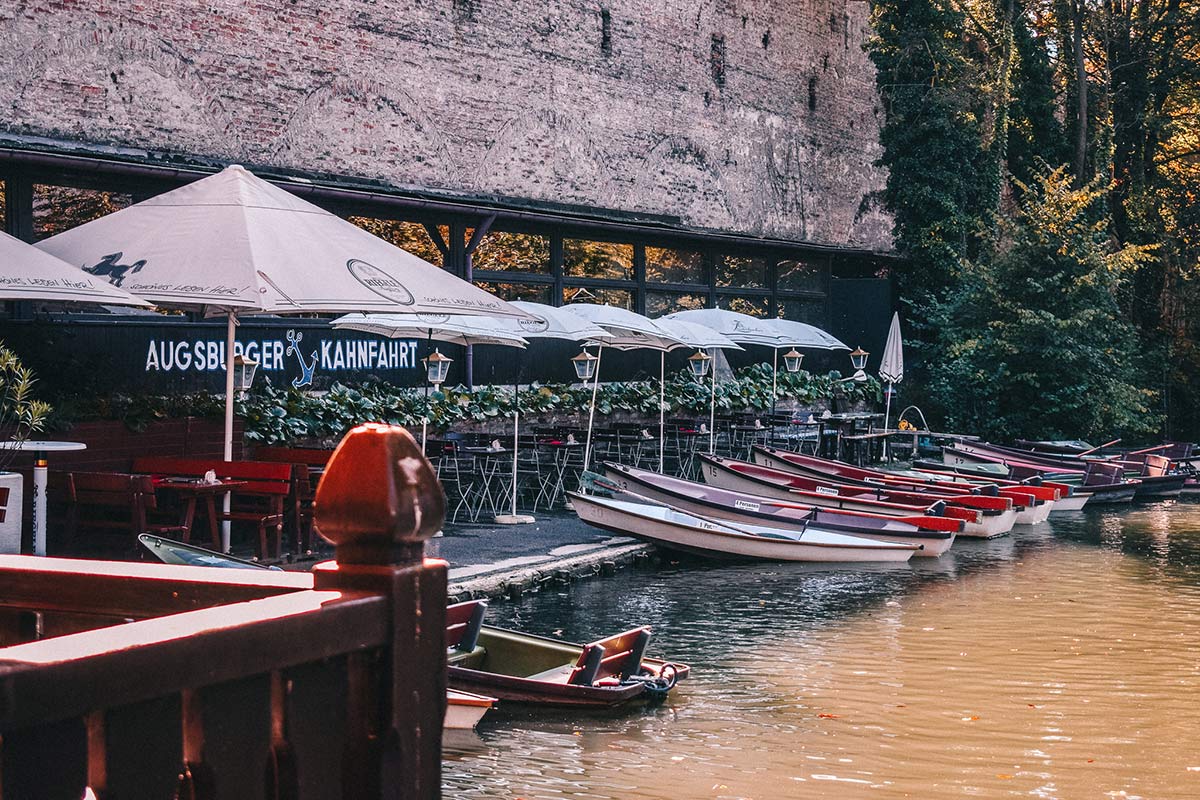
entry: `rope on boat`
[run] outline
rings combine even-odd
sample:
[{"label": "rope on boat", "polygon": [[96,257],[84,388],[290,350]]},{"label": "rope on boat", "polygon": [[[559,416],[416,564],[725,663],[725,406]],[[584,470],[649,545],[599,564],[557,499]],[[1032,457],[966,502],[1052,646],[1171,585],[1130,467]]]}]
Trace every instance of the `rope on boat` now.
[{"label": "rope on boat", "polygon": [[644,688],[644,693],[656,700],[665,699],[672,688],[676,685],[678,678],[678,669],[675,665],[668,663],[662,666],[657,675],[649,672],[645,672],[634,675],[622,681],[623,685],[641,684]]}]

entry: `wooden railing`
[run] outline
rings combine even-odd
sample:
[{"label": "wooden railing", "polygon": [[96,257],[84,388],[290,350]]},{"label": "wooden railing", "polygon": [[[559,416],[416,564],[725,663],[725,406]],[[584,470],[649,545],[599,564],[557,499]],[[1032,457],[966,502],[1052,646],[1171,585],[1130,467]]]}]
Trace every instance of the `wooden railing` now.
[{"label": "wooden railing", "polygon": [[446,687],[445,652],[446,563],[423,558],[424,541],[440,527],[444,513],[442,490],[412,437],[400,428],[364,425],[349,434],[333,456],[316,496],[316,526],[336,547],[336,559],[307,574],[19,557],[0,559],[0,800],[107,798],[264,798],[434,798],[440,796],[440,751]]}]

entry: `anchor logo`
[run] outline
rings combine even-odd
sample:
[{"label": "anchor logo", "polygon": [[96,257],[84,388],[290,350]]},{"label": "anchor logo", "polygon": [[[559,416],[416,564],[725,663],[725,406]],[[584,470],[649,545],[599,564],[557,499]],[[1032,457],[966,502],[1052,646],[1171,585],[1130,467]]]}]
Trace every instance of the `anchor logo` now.
[{"label": "anchor logo", "polygon": [[311,385],[317,362],[318,353],[314,350],[311,355],[311,363],[306,363],[300,351],[299,346],[303,338],[303,332],[290,329],[286,334],[289,344],[286,353],[290,355],[294,352],[301,368],[301,375],[292,380],[292,387],[297,388]]},{"label": "anchor logo", "polygon": [[123,251],[104,256],[95,266],[81,268],[86,272],[99,277],[108,276],[111,284],[117,287],[121,287],[123,281],[127,274],[137,273],[146,265],[147,261],[143,259],[130,264],[122,264],[118,263],[123,257]]}]

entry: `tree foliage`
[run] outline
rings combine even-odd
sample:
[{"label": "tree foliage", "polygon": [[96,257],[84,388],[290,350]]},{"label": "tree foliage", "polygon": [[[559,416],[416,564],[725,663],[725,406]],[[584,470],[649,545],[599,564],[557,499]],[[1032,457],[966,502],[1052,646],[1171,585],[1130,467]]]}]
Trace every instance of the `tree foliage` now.
[{"label": "tree foliage", "polygon": [[[1200,4],[1174,0],[881,0],[874,3],[872,53],[886,110],[883,163],[890,169],[888,201],[897,221],[896,241],[912,265],[897,287],[909,303],[918,361],[911,373],[927,388],[920,400],[963,425],[986,426],[996,413],[1029,435],[1077,435],[1079,427],[1111,425],[1115,436],[1165,416],[1164,434],[1200,437],[1200,404],[1190,386],[1200,377],[1200,211]],[[1029,366],[1053,361],[1046,334],[1060,327],[1078,347],[1067,355],[1067,383]],[[1057,423],[1046,417],[1043,429],[1002,404],[1018,397],[1072,412]],[[1069,234],[1049,260],[1045,241],[1036,246],[1035,227]],[[1082,363],[1102,352],[1108,356],[1092,367],[1103,386],[1094,384]],[[1115,272],[1098,266],[1100,257],[1133,260]],[[978,397],[950,385],[949,375],[984,392]],[[1084,323],[1106,328],[1091,340],[1075,329]],[[968,302],[988,304],[969,314]],[[923,76],[928,92],[915,91]],[[960,198],[952,208],[945,195]]]}]

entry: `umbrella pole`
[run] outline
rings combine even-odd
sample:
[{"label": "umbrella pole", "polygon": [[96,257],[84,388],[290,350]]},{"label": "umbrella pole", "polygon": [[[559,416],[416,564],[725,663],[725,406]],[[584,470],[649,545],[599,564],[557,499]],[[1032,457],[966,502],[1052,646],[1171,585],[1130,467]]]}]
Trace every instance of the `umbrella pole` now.
[{"label": "umbrella pole", "polygon": [[715,455],[715,392],[717,367],[715,353],[718,351],[713,347],[711,384],[710,405],[710,422],[709,426],[710,442],[710,455]]},{"label": "umbrella pole", "polygon": [[659,462],[659,472],[666,475],[665,464],[665,355],[665,350],[660,352],[660,400],[659,453],[660,457]]},{"label": "umbrella pole", "polygon": [[772,392],[771,415],[770,425],[771,427],[771,442],[774,446],[775,438],[774,434],[775,430],[775,417],[777,409],[777,373],[778,347],[773,347],[773,371]]},{"label": "umbrella pole", "polygon": [[603,348],[603,343],[598,345],[596,366],[594,377],[589,414],[589,420],[586,439],[584,460],[583,467],[585,471],[589,469],[591,450],[593,425],[598,385],[600,376],[601,363]]},{"label": "umbrella pole", "polygon": [[519,373],[514,383],[513,446],[513,470],[511,484],[511,513],[507,515],[497,515],[493,520],[498,524],[528,524],[536,521],[532,515],[518,515],[517,510],[517,503],[519,435]]},{"label": "umbrella pole", "polygon": [[[227,316],[225,363],[226,368],[225,387],[224,454],[224,461],[233,461],[234,384],[234,345],[237,322],[235,313],[231,311]],[[231,522],[227,519],[221,522],[221,546],[223,554],[229,552],[231,547]],[[227,492],[223,494],[222,506],[224,512],[227,516],[231,508],[231,494]]]},{"label": "umbrella pole", "polygon": [[[894,383],[889,381],[885,405],[885,420],[884,429],[886,432],[889,428],[890,408]],[[884,440],[884,448],[889,461],[890,461],[890,442],[886,437]],[[913,459],[917,458],[914,450]]]}]

